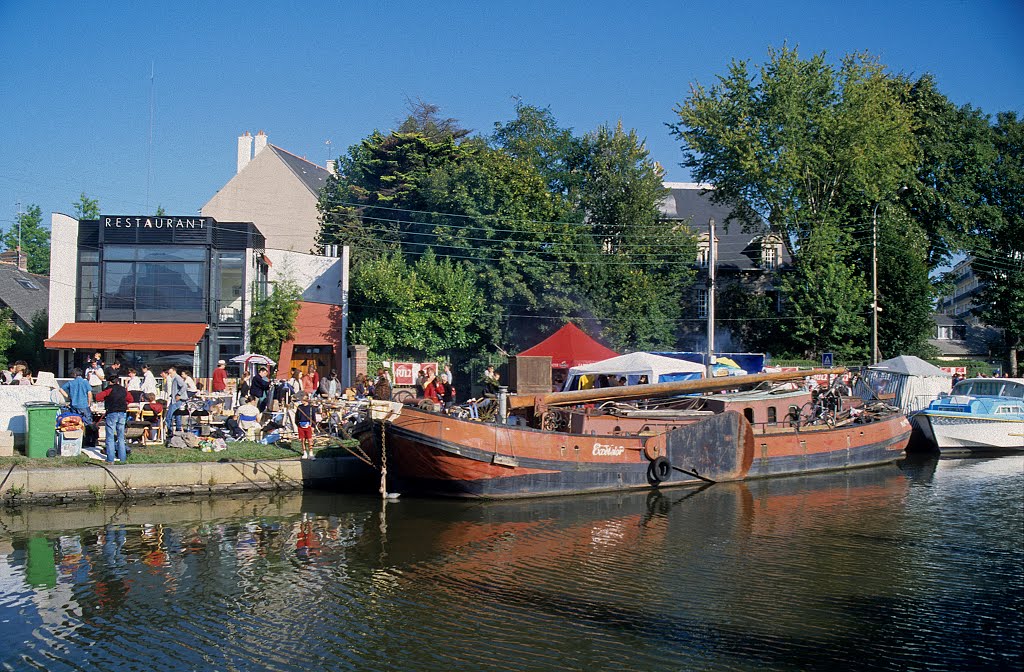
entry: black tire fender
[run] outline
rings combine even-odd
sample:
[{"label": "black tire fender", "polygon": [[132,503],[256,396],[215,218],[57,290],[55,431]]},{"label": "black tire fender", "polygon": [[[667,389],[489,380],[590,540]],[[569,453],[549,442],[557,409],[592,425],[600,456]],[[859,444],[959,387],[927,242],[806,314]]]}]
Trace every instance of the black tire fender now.
[{"label": "black tire fender", "polygon": [[667,479],[671,476],[672,466],[668,459],[663,456],[659,456],[650,462],[648,466],[647,473],[648,480],[650,484],[656,486]]}]

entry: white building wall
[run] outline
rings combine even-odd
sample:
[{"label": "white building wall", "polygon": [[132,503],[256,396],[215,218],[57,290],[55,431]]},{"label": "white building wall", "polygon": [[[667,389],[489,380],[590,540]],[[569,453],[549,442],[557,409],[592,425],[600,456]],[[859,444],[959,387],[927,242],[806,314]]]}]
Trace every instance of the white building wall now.
[{"label": "white building wall", "polygon": [[317,198],[288,167],[269,149],[262,150],[202,208],[201,214],[225,222],[240,221],[254,223],[266,239],[266,248],[307,252],[314,248],[319,225],[317,205]]},{"label": "white building wall", "polygon": [[309,302],[341,305],[342,260],[340,258],[300,253],[286,250],[268,249],[264,252],[272,264],[268,275],[271,282],[286,279],[294,281],[302,288],[303,300]]},{"label": "white building wall", "polygon": [[75,322],[76,314],[78,233],[79,227],[78,220],[64,214],[55,212],[51,214],[50,275],[48,337],[52,337],[64,324]]}]

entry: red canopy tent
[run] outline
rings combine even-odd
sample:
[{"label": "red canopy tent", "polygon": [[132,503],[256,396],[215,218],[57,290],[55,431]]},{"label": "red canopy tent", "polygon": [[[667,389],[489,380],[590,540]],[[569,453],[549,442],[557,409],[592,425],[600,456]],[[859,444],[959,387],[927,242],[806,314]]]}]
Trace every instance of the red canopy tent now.
[{"label": "red canopy tent", "polygon": [[567,323],[552,335],[536,345],[520,353],[521,356],[551,356],[553,369],[566,369],[579,365],[588,364],[614,357],[620,354],[604,346],[571,323]]}]

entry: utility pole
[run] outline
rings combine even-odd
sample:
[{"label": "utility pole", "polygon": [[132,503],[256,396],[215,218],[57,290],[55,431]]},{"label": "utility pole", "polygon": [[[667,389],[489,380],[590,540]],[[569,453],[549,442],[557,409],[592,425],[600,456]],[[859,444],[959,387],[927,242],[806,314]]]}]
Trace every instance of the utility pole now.
[{"label": "utility pole", "polygon": [[706,378],[713,378],[714,345],[715,331],[715,296],[716,264],[715,219],[710,217],[708,225],[709,230],[708,251],[707,318],[707,343],[706,366]]},{"label": "utility pole", "polygon": [[875,364],[879,361],[878,350],[878,314],[879,310],[878,301],[877,264],[878,239],[877,216],[878,208],[881,202],[876,202],[873,211],[872,242],[872,301],[871,305],[872,313],[872,335],[871,352],[869,364]]}]

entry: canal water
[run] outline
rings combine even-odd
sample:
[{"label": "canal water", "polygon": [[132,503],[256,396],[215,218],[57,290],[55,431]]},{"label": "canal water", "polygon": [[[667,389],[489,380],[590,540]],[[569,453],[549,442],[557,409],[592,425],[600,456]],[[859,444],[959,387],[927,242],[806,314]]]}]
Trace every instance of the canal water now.
[{"label": "canal water", "polygon": [[925,461],[833,474],[637,493],[490,503],[407,499],[385,505],[371,497],[316,493],[123,505],[107,501],[88,507],[7,509],[0,516],[0,666],[9,669],[84,670],[609,670],[1020,669],[1024,661],[1024,457]]}]

